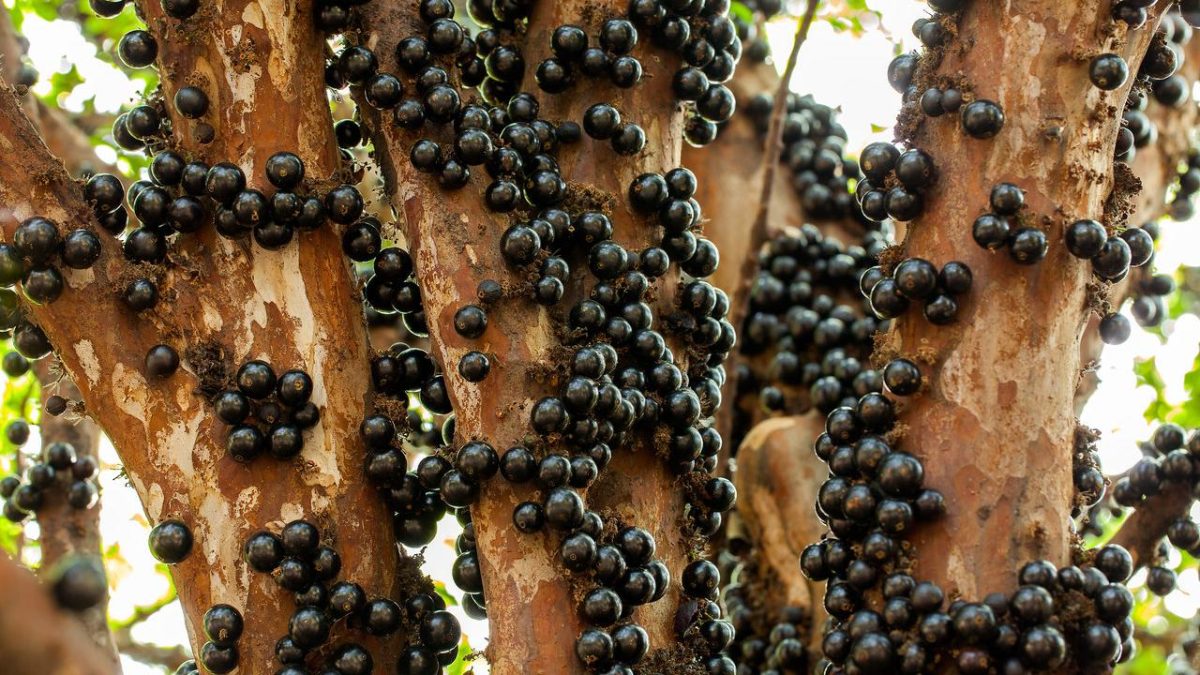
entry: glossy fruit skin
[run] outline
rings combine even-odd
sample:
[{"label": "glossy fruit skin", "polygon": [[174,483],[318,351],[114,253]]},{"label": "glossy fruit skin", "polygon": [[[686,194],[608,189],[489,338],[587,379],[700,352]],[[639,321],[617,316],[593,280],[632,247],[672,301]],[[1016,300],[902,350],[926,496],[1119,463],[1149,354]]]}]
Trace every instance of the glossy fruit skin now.
[{"label": "glossy fruit skin", "polygon": [[300,184],[304,177],[304,164],[298,156],[290,152],[277,152],[268,159],[265,169],[268,180],[277,188],[281,190],[292,190]]},{"label": "glossy fruit skin", "polygon": [[1011,231],[1007,220],[991,214],[984,214],[976,219],[973,225],[972,235],[977,244],[984,248],[995,250],[1003,247],[1008,244],[1011,238]]},{"label": "glossy fruit skin", "polygon": [[1127,318],[1122,315],[1114,313],[1110,313],[1103,317],[1099,325],[1099,329],[1102,341],[1110,345],[1117,345],[1122,344],[1127,341],[1131,334],[1131,326]]},{"label": "glossy fruit skin", "polygon": [[13,244],[22,255],[29,258],[34,264],[43,264],[48,262],[58,251],[61,244],[61,236],[55,223],[44,218],[38,217],[33,217],[21,222],[18,226],[13,238]]},{"label": "glossy fruit skin", "polygon": [[1092,258],[1093,268],[1098,277],[1109,280],[1115,280],[1123,277],[1129,270],[1132,254],[1128,243],[1120,237],[1109,237],[1105,242],[1097,255]]},{"label": "glossy fruit skin", "polygon": [[147,374],[152,377],[165,378],[175,373],[179,366],[180,362],[179,356],[175,349],[167,345],[160,344],[151,348],[147,354],[145,361]]},{"label": "glossy fruit skin", "polygon": [[983,99],[978,99],[964,106],[961,110],[961,118],[963,129],[969,136],[979,139],[985,139],[993,137],[1003,128],[1005,119],[1004,113],[999,105],[991,101]]},{"label": "glossy fruit skin", "polygon": [[1066,228],[1065,241],[1068,251],[1077,258],[1089,259],[1099,254],[1108,238],[1107,232],[1103,225],[1096,221],[1086,219],[1074,222]]},{"label": "glossy fruit skin", "polygon": [[283,557],[283,549],[282,544],[278,537],[268,532],[261,531],[249,536],[243,548],[243,557],[253,570],[263,573],[268,573],[278,566]]},{"label": "glossy fruit skin", "polygon": [[1123,58],[1115,54],[1108,53],[1095,56],[1089,64],[1089,76],[1093,85],[1104,91],[1112,91],[1122,86],[1129,77],[1129,67]]},{"label": "glossy fruit skin", "polygon": [[242,365],[237,372],[236,379],[239,389],[247,396],[253,399],[262,399],[267,397],[274,391],[276,383],[276,377],[269,364],[260,360],[252,360]]},{"label": "glossy fruit skin", "polygon": [[1010,254],[1014,261],[1020,264],[1027,265],[1035,264],[1044,258],[1048,250],[1048,243],[1045,233],[1041,230],[1034,228],[1020,228],[1013,233],[1010,245]]},{"label": "glossy fruit skin", "polygon": [[173,564],[183,561],[190,553],[193,546],[193,537],[191,531],[186,524],[178,520],[166,520],[155,526],[149,534],[149,543],[151,552],[158,561],[168,564]]},{"label": "glossy fruit skin", "polygon": [[1024,206],[1024,193],[1019,187],[1011,183],[1000,183],[994,186],[990,194],[990,204],[994,213],[1003,216],[1014,215]]},{"label": "glossy fruit skin", "polygon": [[65,282],[60,272],[55,267],[35,267],[26,271],[25,275],[22,281],[22,289],[26,297],[35,304],[48,304],[60,297],[65,287]]},{"label": "glossy fruit skin", "polygon": [[1146,230],[1139,228],[1128,228],[1119,235],[1130,248],[1130,267],[1139,267],[1149,262],[1154,253],[1154,240]]},{"label": "glossy fruit skin", "polygon": [[242,634],[244,625],[241,613],[231,605],[225,604],[217,604],[210,608],[203,617],[203,626],[206,636],[215,644],[222,647],[227,647],[236,643]]},{"label": "glossy fruit skin", "polygon": [[184,86],[177,91],[173,100],[176,110],[185,117],[191,119],[198,119],[208,112],[209,102],[207,95],[200,88],[192,86]]},{"label": "glossy fruit skin", "polygon": [[151,34],[144,30],[134,30],[125,34],[118,43],[118,53],[122,62],[130,68],[143,68],[153,64],[158,52],[157,42]]}]

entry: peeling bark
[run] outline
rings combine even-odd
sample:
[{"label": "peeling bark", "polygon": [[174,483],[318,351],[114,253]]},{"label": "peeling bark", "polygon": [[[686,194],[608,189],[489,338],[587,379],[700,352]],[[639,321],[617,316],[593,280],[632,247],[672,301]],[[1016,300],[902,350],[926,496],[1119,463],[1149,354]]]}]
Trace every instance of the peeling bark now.
[{"label": "peeling bark", "polygon": [[[224,601],[243,610],[248,631],[239,644],[242,673],[274,672],[273,643],[285,631],[294,603],[267,575],[255,575],[240,559],[241,546],[248,533],[299,518],[312,520],[343,557],[343,577],[360,583],[369,594],[394,595],[397,557],[389,513],[362,475],[363,450],[353,430],[363,417],[369,386],[367,333],[352,274],[341,256],[338,233],[332,225],[303,234],[281,251],[264,251],[247,241],[223,239],[210,229],[179,238],[159,289],[163,299],[155,310],[137,317],[119,301],[117,281],[127,265],[115,244],[106,247],[99,263],[89,271],[66,271],[68,288],[55,304],[32,308],[32,316],[59,348],[65,367],[80,388],[88,412],[109,432],[152,522],[178,517],[190,526],[197,542],[189,558],[172,568],[195,649],[204,642],[199,619],[210,605]],[[215,141],[202,146],[191,133],[199,123],[175,119],[175,142],[188,157],[240,163],[252,187],[265,187],[263,164],[272,153],[289,149],[305,159],[310,186],[321,185],[336,173],[336,155],[323,85],[323,39],[315,30],[306,6],[236,1],[206,3],[195,17],[184,22],[163,18],[159,3],[148,2],[141,8],[160,44],[159,61],[167,101],[184,82],[203,87],[211,101],[205,122],[216,129]],[[166,381],[146,381],[142,364],[148,348],[165,341],[184,355],[190,347],[219,346],[229,375],[248,358],[264,358],[280,370],[301,366],[312,375],[322,423],[305,433],[305,451],[284,463],[266,457],[244,466],[225,456],[225,429],[196,390],[195,363],[185,361],[184,369]],[[8,238],[19,220],[38,214],[70,226],[93,222],[79,189],[45,148],[9,93],[0,96],[0,147],[22,159],[22,170],[0,173],[0,196],[9,209],[1,223]],[[380,662],[392,662],[398,646],[365,639]]]},{"label": "peeling bark", "polygon": [[0,652],[4,659],[4,672],[14,675],[117,675],[121,670],[108,655],[93,645],[82,625],[71,616],[56,607],[47,592],[30,572],[4,554],[0,554],[0,588],[4,588],[5,600],[0,605]]},{"label": "peeling bark", "polygon": [[[410,146],[419,137],[448,141],[427,127],[419,135],[406,133],[374,116],[376,151],[394,206],[402,212],[416,265],[434,355],[444,368],[455,408],[457,441],[486,440],[500,450],[522,442],[529,432],[529,409],[538,398],[556,392],[563,351],[553,328],[572,300],[586,290],[575,273],[560,308],[547,311],[531,302],[502,260],[497,242],[508,218],[488,212],[480,195],[487,182],[481,171],[452,199],[427,176],[416,173],[407,159]],[[486,590],[491,638],[488,653],[492,674],[584,672],[573,651],[574,638],[584,628],[576,612],[576,591],[558,561],[558,534],[523,535],[512,526],[512,508],[533,496],[534,490],[495,479],[482,487],[480,500],[472,509]],[[653,228],[627,207],[625,195],[632,178],[645,171],[664,172],[679,165],[682,117],[669,88],[673,58],[639,43],[635,53],[646,69],[642,84],[628,91],[597,81],[580,82],[573,94],[550,96],[538,92],[543,119],[580,121],[585,108],[598,101],[614,102],[624,117],[642,126],[647,136],[646,150],[634,157],[619,157],[604,143],[587,139],[558,151],[558,162],[569,185],[568,204],[589,205],[585,191],[610,203],[616,241],[637,250],[654,243]],[[676,576],[682,569],[687,551],[681,535],[682,494],[647,438],[641,438],[636,450],[618,449],[597,483],[585,491],[589,509],[650,530],[658,542],[658,555]],[[531,67],[549,53],[550,33],[560,24],[573,23],[595,35],[604,19],[624,14],[626,3],[613,0],[598,2],[568,1],[536,4],[523,40],[525,60]],[[363,7],[364,24],[371,31],[367,43],[381,59],[381,69],[396,72],[394,45],[421,26],[414,7],[399,8],[376,2]],[[476,285],[489,277],[518,290],[489,313],[488,329],[479,340],[466,340],[453,331],[453,314],[463,305],[474,301]],[[639,608],[633,616],[650,634],[652,649],[672,644],[679,589],[675,583],[662,600]],[[459,378],[455,367],[463,354],[475,348],[493,357],[490,376],[474,385]],[[657,282],[656,317],[672,306],[678,271]],[[680,345],[670,344],[678,359],[685,354]]]},{"label": "peeling bark", "polygon": [[[1008,113],[1005,128],[993,139],[980,141],[964,135],[955,116],[920,120],[912,144],[933,152],[942,184],[928,195],[924,215],[909,226],[903,252],[941,263],[954,258],[965,261],[974,271],[975,287],[960,305],[959,322],[947,327],[933,327],[913,312],[899,319],[878,356],[903,355],[920,361],[926,382],[923,392],[905,403],[903,447],[924,461],[926,484],[943,492],[950,511],[938,522],[916,528],[913,539],[920,553],[916,573],[968,598],[1015,587],[1018,566],[1039,557],[1061,565],[1070,562],[1069,510],[1072,490],[1073,402],[1079,367],[1079,344],[1089,311],[1086,287],[1092,275],[1089,263],[1072,258],[1061,243],[1064,226],[1079,218],[1113,219],[1102,214],[1113,184],[1112,154],[1121,111],[1133,80],[1115,92],[1101,92],[1087,80],[1087,59],[1105,50],[1121,54],[1135,73],[1154,32],[1148,28],[1132,32],[1110,18],[1107,1],[1091,0],[1069,3],[1029,0],[1000,6],[976,3],[961,13],[957,35],[935,72],[965,79],[976,97],[997,101]],[[1005,253],[989,253],[971,241],[970,222],[985,209],[992,184],[1013,181],[1025,189],[1028,220],[1047,231],[1051,246],[1046,259],[1029,268],[1017,266]],[[918,78],[928,77],[926,64]]]}]

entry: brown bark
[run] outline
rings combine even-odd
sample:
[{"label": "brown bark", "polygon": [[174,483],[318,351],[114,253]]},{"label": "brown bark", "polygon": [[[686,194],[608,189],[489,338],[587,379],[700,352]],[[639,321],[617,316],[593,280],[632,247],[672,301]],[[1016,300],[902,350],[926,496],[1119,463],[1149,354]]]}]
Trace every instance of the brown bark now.
[{"label": "brown bark", "polygon": [[1149,498],[1125,520],[1111,542],[1127,549],[1133,557],[1135,570],[1155,562],[1157,545],[1162,541],[1168,527],[1178,518],[1186,516],[1194,501],[1190,485],[1167,485],[1161,493]]},{"label": "brown bark", "polygon": [[[98,502],[90,508],[81,510],[73,507],[67,502],[67,488],[72,479],[59,478],[56,486],[44,492],[43,502],[36,515],[38,521],[42,569],[51,569],[54,563],[74,553],[100,557],[103,551],[99,528],[101,504]],[[43,415],[39,427],[43,451],[51,443],[66,442],[75,449],[77,458],[89,457],[98,461],[100,431],[94,422],[87,418],[72,419],[66,416]],[[99,649],[117,664],[117,651],[107,621],[107,592],[97,605],[79,616]],[[46,359],[34,365],[40,383],[43,405],[48,396],[56,394],[72,401],[80,398],[79,390],[67,378],[55,379]]]},{"label": "brown bark", "polygon": [[[430,326],[433,352],[446,373],[456,414],[458,441],[487,440],[501,451],[529,434],[529,409],[538,398],[556,392],[564,352],[553,329],[572,300],[586,290],[576,274],[559,309],[547,310],[531,303],[520,289],[490,312],[488,330],[479,340],[465,340],[453,331],[453,314],[463,305],[474,301],[476,285],[488,277],[522,289],[506,268],[496,243],[508,219],[486,211],[481,195],[487,179],[480,170],[460,193],[444,193],[429,176],[417,174],[407,159],[410,146],[418,138],[431,136],[443,144],[450,141],[427,126],[418,136],[375,119],[376,154],[386,176],[394,206],[403,213]],[[583,672],[573,652],[574,637],[584,628],[576,613],[576,591],[557,559],[560,536],[556,534],[523,535],[512,526],[513,506],[536,495],[533,490],[495,479],[482,487],[480,500],[472,509],[487,595],[491,639],[488,654],[493,674]],[[560,148],[557,159],[570,188],[568,198],[583,209],[596,197],[610,209],[617,241],[637,251],[650,243],[654,227],[627,207],[625,195],[632,178],[645,171],[664,172],[679,165],[682,117],[674,105],[669,83],[675,57],[653,50],[642,42],[635,51],[646,71],[641,85],[626,91],[598,81],[580,82],[571,95],[539,95],[543,119],[581,121],[584,109],[599,100],[616,104],[623,117],[641,125],[647,136],[646,150],[634,157],[617,157],[606,143],[585,138],[577,145]],[[671,475],[643,437],[634,449],[616,449],[611,463],[585,495],[590,509],[650,531],[657,540],[659,556],[677,576],[686,561],[680,526],[683,501]],[[625,13],[624,1],[537,3],[523,39],[525,60],[531,67],[548,54],[551,30],[562,23],[578,24],[594,36],[604,19]],[[414,7],[399,8],[376,2],[363,7],[364,24],[371,30],[367,42],[381,59],[381,69],[395,72],[394,44],[420,27]],[[679,598],[676,584],[661,601],[639,608],[632,617],[649,631],[652,649],[674,642],[673,624]],[[491,374],[478,385],[463,381],[455,370],[460,357],[474,348],[491,355]],[[672,305],[677,275],[658,280],[657,317]],[[677,360],[685,350],[672,344]]]},{"label": "brown bark", "polygon": [[[58,561],[71,554],[80,553],[101,556],[102,546],[99,530],[99,504],[83,511],[72,508],[65,499],[68,480],[60,479],[58,489],[47,490],[37,514],[42,569],[50,569]],[[26,111],[34,111],[36,123],[48,143],[56,146],[56,154],[75,170],[102,165],[82,132],[71,124],[62,113],[46,106],[27,93],[23,97]],[[100,431],[92,421],[86,418],[69,421],[65,418],[46,415],[41,419],[40,434],[43,449],[53,442],[67,442],[75,448],[78,457],[97,457]],[[106,594],[97,605],[79,616],[97,646],[114,664],[118,663],[117,654],[107,623],[108,598]],[[3,78],[11,83],[19,69],[21,50],[8,13],[0,11],[0,60],[3,64]],[[79,399],[79,391],[68,379],[54,374],[48,359],[33,365],[41,388],[42,401],[53,392],[70,399]]]},{"label": "brown bark", "polygon": [[95,646],[79,622],[73,616],[56,608],[47,592],[30,572],[4,554],[0,554],[0,588],[4,589],[5,601],[0,604],[0,652],[4,659],[4,672],[13,675],[115,675],[121,672],[111,657]]},{"label": "brown bark", "polygon": [[[803,548],[822,537],[823,527],[815,516],[813,508],[819,487],[827,474],[826,469],[811,451],[811,441],[824,430],[824,421],[819,415],[813,413],[802,416],[772,418],[757,424],[749,433],[740,448],[735,483],[739,493],[738,513],[754,543],[760,566],[766,566],[774,578],[776,594],[768,594],[762,601],[773,610],[795,605],[820,614],[820,598],[824,584],[807,580],[802,574],[797,561]],[[811,625],[821,625],[818,617]]]},{"label": "brown bark", "polygon": [[[113,243],[91,271],[67,273],[69,289],[54,304],[32,309],[33,318],[59,347],[65,367],[80,388],[87,410],[109,433],[152,522],[174,517],[190,525],[196,541],[191,555],[172,569],[196,650],[204,641],[199,618],[210,605],[224,601],[247,613],[247,633],[240,642],[240,673],[274,672],[272,643],[285,631],[293,603],[266,575],[254,575],[239,557],[243,541],[250,532],[302,517],[315,523],[343,557],[343,577],[359,582],[369,594],[393,595],[397,555],[388,512],[362,475],[362,449],[353,430],[364,416],[369,381],[366,331],[351,272],[339,253],[339,237],[333,225],[303,234],[281,251],[264,251],[247,241],[221,239],[211,229],[179,238],[159,286],[163,300],[156,309],[137,317],[118,300],[119,279],[128,266]],[[323,86],[323,38],[315,32],[310,14],[292,5],[235,1],[206,3],[195,17],[183,22],[163,18],[159,3],[148,2],[141,8],[158,40],[166,100],[184,82],[203,87],[212,104],[204,122],[215,128],[215,141],[203,146],[191,135],[198,123],[175,120],[175,141],[186,154],[213,162],[228,160],[240,163],[251,186],[264,187],[263,164],[272,153],[289,149],[304,158],[311,185],[324,184],[336,171],[336,158]],[[227,457],[223,448],[225,431],[196,389],[196,359],[185,360],[184,369],[165,381],[148,382],[141,370],[147,349],[164,341],[185,355],[193,348],[218,347],[228,375],[249,358],[265,358],[279,370],[300,366],[312,375],[322,422],[306,434],[305,450],[287,463],[264,458],[244,466]],[[9,209],[2,225],[8,237],[18,221],[36,214],[70,225],[93,222],[78,189],[47,151],[9,94],[0,97],[0,146],[22,160],[21,170],[0,173],[0,193]],[[380,662],[392,662],[395,646],[366,641]]]},{"label": "brown bark", "polygon": [[[943,492],[950,510],[941,521],[915,529],[919,575],[971,599],[1015,586],[1017,568],[1029,559],[1046,558],[1059,565],[1069,562],[1073,400],[1079,369],[1079,342],[1088,314],[1089,264],[1072,258],[1061,243],[1064,226],[1078,218],[1098,218],[1120,226],[1118,213],[1103,213],[1113,187],[1112,156],[1119,116],[1133,80],[1114,92],[1101,92],[1086,77],[1089,57],[1107,50],[1123,55],[1136,73],[1153,31],[1130,31],[1110,18],[1107,1],[1093,0],[1065,3],[1028,0],[1003,7],[977,3],[961,12],[956,41],[948,48],[935,72],[969,81],[975,97],[996,100],[1007,112],[1007,122],[997,137],[982,141],[965,136],[955,116],[917,122],[911,141],[933,153],[942,181],[927,197],[925,214],[909,226],[903,254],[935,261],[964,260],[974,270],[975,286],[961,305],[958,323],[947,327],[932,327],[913,311],[898,320],[879,356],[903,355],[920,361],[927,386],[906,404],[902,447],[924,461],[926,484]],[[988,253],[971,241],[970,222],[985,209],[992,184],[1012,180],[1026,191],[1028,222],[1044,229],[1051,244],[1047,258],[1031,268],[1017,266],[1005,253]],[[910,108],[901,119],[920,114]],[[918,78],[929,78],[926,64]]]}]

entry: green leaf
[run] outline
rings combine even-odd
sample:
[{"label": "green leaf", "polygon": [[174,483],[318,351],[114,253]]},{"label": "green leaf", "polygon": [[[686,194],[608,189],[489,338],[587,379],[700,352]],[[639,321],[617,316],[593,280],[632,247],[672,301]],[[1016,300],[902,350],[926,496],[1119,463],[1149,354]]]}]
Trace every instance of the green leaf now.
[{"label": "green leaf", "polygon": [[1150,386],[1155,392],[1155,398],[1144,412],[1144,417],[1148,421],[1164,420],[1172,408],[1165,398],[1164,393],[1165,384],[1157,368],[1154,357],[1136,360],[1133,369],[1139,386]]},{"label": "green leaf", "polygon": [[464,634],[461,641],[454,661],[446,669],[447,675],[463,675],[469,663],[472,652],[467,638]]},{"label": "green leaf", "polygon": [[457,606],[459,603],[456,598],[449,593],[444,582],[438,580],[434,580],[433,583],[435,591],[442,597],[447,606]]},{"label": "green leaf", "polygon": [[745,3],[738,1],[736,1],[731,4],[730,11],[731,14],[749,24],[754,24],[754,16],[753,12]]}]

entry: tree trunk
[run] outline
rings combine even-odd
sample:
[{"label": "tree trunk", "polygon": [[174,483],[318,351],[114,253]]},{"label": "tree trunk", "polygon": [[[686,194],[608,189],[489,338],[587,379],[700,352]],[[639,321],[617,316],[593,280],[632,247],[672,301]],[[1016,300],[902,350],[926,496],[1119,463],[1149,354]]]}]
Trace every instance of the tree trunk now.
[{"label": "tree trunk", "polygon": [[[411,134],[372,116],[376,152],[395,205],[407,223],[407,238],[415,259],[434,355],[443,366],[456,413],[456,441],[486,440],[500,451],[527,438],[530,408],[539,398],[556,392],[565,371],[558,370],[564,354],[554,327],[562,310],[547,310],[527,301],[528,287],[512,279],[495,243],[508,218],[489,212],[479,197],[487,180],[478,174],[458,193],[444,193],[429,176],[417,173],[408,160],[411,143],[432,133]],[[495,479],[483,487],[479,501],[472,509],[486,590],[491,639],[487,652],[493,674],[584,672],[572,646],[584,625],[576,614],[578,591],[558,562],[559,535],[523,535],[512,526],[513,507],[535,495],[531,489]],[[627,207],[625,195],[633,178],[646,171],[665,172],[680,164],[682,116],[672,100],[670,60],[641,42],[635,52],[646,70],[642,83],[631,91],[593,81],[576,85],[595,88],[587,95],[539,96],[542,119],[581,121],[583,111],[595,101],[609,101],[646,131],[646,150],[633,157],[619,157],[604,143],[585,137],[577,145],[561,147],[556,158],[569,185],[567,203],[608,211],[615,228],[614,239],[634,251],[656,243],[649,227]],[[585,493],[589,509],[650,531],[658,542],[657,554],[676,575],[686,562],[689,544],[681,535],[682,492],[644,434],[632,449],[615,449],[611,464]],[[571,1],[536,4],[522,40],[525,59],[531,67],[547,55],[552,30],[563,23],[576,24],[595,36],[603,19],[624,14],[626,3],[613,0],[594,3]],[[366,42],[381,58],[381,70],[395,70],[393,45],[422,26],[413,6],[400,8],[376,2],[363,7],[364,24],[370,30]],[[502,282],[509,290],[502,307],[491,309],[487,331],[479,340],[466,340],[453,331],[454,312],[475,300],[477,283],[488,278]],[[664,599],[638,609],[632,618],[648,630],[653,650],[673,644],[678,587],[674,582]],[[483,351],[493,359],[490,375],[477,385],[462,380],[454,367],[469,350]],[[670,314],[679,273],[674,270],[657,283],[656,317]],[[587,291],[577,270],[569,283],[563,308]],[[686,351],[668,339],[678,361]],[[444,146],[450,138],[432,136]]]},{"label": "tree trunk", "polygon": [[[903,447],[924,461],[926,484],[944,492],[949,511],[942,520],[916,528],[917,573],[968,599],[1016,586],[1016,570],[1028,560],[1043,558],[1062,565],[1070,561],[1069,511],[1072,497],[1073,400],[1079,371],[1079,343],[1090,310],[1091,265],[1071,257],[1061,243],[1064,226],[1079,218],[1094,218],[1116,227],[1125,225],[1130,186],[1113,182],[1112,156],[1122,108],[1134,78],[1114,92],[1100,92],[1087,78],[1087,64],[1093,54],[1113,50],[1136,72],[1154,31],[1129,31],[1111,19],[1106,1],[1066,3],[1029,0],[1002,7],[977,3],[960,13],[957,37],[939,61],[924,55],[916,84],[933,83],[939,73],[970,83],[974,97],[995,100],[1008,114],[1003,131],[990,141],[965,136],[954,116],[925,120],[911,103],[901,116],[900,134],[934,154],[941,186],[928,194],[924,216],[909,225],[903,253],[935,261],[964,260],[974,272],[975,284],[951,327],[933,327],[913,312],[900,318],[876,358],[906,356],[920,363],[925,381],[922,393],[905,402]],[[972,241],[970,223],[986,206],[992,184],[1011,181],[1025,190],[1028,222],[1044,229],[1051,244],[1048,256],[1034,267],[1019,267],[1006,254],[986,252]],[[1049,35],[1072,36],[1068,39],[1040,39]]]},{"label": "tree trunk", "polygon": [[[247,635],[240,641],[240,673],[273,672],[273,638],[285,634],[293,600],[265,575],[254,575],[240,558],[241,545],[250,533],[302,517],[315,523],[343,557],[342,578],[358,581],[369,595],[395,596],[397,554],[388,511],[363,475],[363,451],[354,430],[367,410],[369,385],[367,336],[355,285],[333,226],[323,227],[279,251],[265,251],[245,240],[231,241],[208,229],[180,237],[163,269],[140,264],[142,274],[159,277],[160,304],[137,317],[118,298],[131,269],[114,244],[106,246],[99,263],[89,271],[66,273],[68,288],[55,304],[32,308],[32,317],[61,349],[64,365],[80,388],[87,411],[109,432],[152,522],[178,517],[192,529],[196,543],[190,557],[172,568],[195,650],[205,641],[199,619],[210,605],[223,602],[239,608],[246,615]],[[157,2],[141,7],[158,42],[165,101],[184,83],[199,85],[209,95],[210,111],[201,123],[173,117],[174,143],[187,154],[210,162],[235,161],[245,170],[250,186],[264,186],[263,164],[272,153],[288,149],[305,158],[309,187],[329,187],[338,167],[323,85],[322,36],[316,33],[310,14],[292,5],[233,1],[205,4],[196,16],[184,22],[164,18]],[[223,448],[226,427],[216,420],[198,387],[229,386],[236,367],[250,358],[264,358],[279,370],[302,367],[311,374],[322,423],[307,432],[303,454],[287,463],[263,458],[245,466],[230,459]],[[0,142],[23,169],[0,174],[0,194],[10,209],[3,228],[9,238],[18,221],[36,214],[70,225],[94,222],[78,188],[49,154],[10,95],[0,96]],[[143,358],[151,346],[166,342],[184,356],[184,369],[165,381],[150,381],[143,373]],[[380,662],[392,663],[397,646],[365,640]],[[212,126],[215,140],[205,144],[202,123]]]}]

